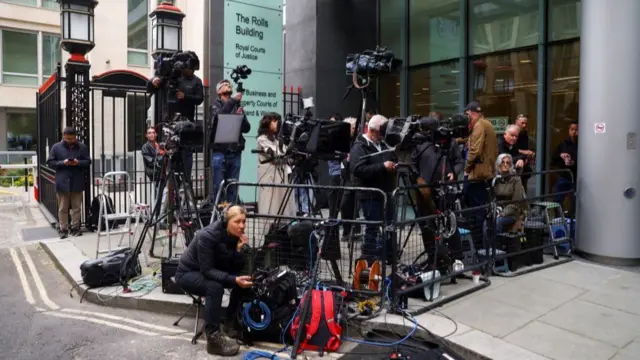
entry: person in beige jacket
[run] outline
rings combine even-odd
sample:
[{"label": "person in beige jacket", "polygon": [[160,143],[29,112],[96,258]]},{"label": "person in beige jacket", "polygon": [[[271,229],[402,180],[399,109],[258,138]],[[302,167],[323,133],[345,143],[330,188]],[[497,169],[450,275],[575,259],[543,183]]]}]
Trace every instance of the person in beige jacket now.
[{"label": "person in beige jacket", "polygon": [[[488,201],[488,181],[494,177],[494,166],[498,153],[498,143],[496,134],[490,121],[483,116],[482,110],[478,102],[474,101],[467,105],[464,112],[470,118],[470,134],[468,140],[468,151],[467,160],[464,171],[465,177],[468,181],[466,188],[466,202],[469,207],[477,207],[486,205]],[[482,225],[486,216],[486,211],[482,208],[469,213],[472,221],[471,232],[475,246],[481,246],[482,242]]]}]

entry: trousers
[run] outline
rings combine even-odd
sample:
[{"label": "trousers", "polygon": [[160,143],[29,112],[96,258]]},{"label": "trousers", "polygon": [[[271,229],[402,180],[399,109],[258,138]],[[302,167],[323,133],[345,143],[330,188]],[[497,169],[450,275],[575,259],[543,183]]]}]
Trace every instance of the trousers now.
[{"label": "trousers", "polygon": [[58,213],[59,227],[61,231],[65,231],[69,229],[69,212],[71,212],[71,228],[79,229],[81,225],[81,213],[83,197],[83,192],[69,192],[65,193],[59,192],[56,194],[58,203]]},{"label": "trousers", "polygon": [[[220,328],[222,309],[222,302],[225,288],[224,284],[218,282],[207,278],[200,272],[193,271],[184,273],[178,272],[175,276],[175,281],[184,291],[196,296],[200,296],[205,297],[204,314],[204,323],[205,333],[208,335],[219,330]],[[231,293],[229,302],[226,313],[226,318],[231,320],[231,317],[236,316],[238,308],[241,304],[243,296],[247,291],[235,285],[231,289]]]}]

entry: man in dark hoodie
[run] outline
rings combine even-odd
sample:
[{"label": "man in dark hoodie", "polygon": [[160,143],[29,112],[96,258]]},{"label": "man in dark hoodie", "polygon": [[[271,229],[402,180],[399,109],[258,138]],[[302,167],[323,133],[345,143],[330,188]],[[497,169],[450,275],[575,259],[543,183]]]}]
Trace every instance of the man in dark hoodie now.
[{"label": "man in dark hoodie", "polygon": [[207,352],[212,355],[235,356],[239,350],[239,346],[236,341],[229,338],[221,329],[221,318],[224,289],[228,288],[232,289],[227,310],[227,321],[233,322],[238,308],[241,303],[245,290],[253,286],[250,276],[236,276],[244,267],[245,259],[244,250],[248,243],[248,239],[245,234],[247,213],[245,208],[241,206],[233,206],[225,211],[223,219],[212,223],[198,232],[194,240],[187,248],[180,258],[175,278],[176,283],[185,291],[191,294],[205,297],[204,329],[207,337]]},{"label": "man in dark hoodie", "polygon": [[[353,176],[355,186],[381,190],[388,195],[386,210],[383,205],[384,201],[382,197],[372,192],[359,191],[355,194],[360,203],[360,207],[366,220],[378,222],[386,219],[391,220],[393,214],[390,194],[394,190],[395,180],[396,163],[392,159],[395,155],[389,152],[381,154],[376,154],[389,149],[387,145],[382,141],[388,120],[383,115],[374,115],[368,123],[368,132],[359,136],[356,140],[349,154],[350,162],[350,169]],[[370,261],[374,260],[382,256],[383,243],[379,241],[380,234],[379,225],[366,225],[364,240],[362,247],[362,257]],[[387,242],[387,259],[391,251],[390,244]]]},{"label": "man in dark hoodie", "polygon": [[86,177],[88,169],[91,163],[90,155],[87,146],[77,141],[75,128],[67,127],[63,131],[63,140],[55,144],[51,147],[47,161],[47,166],[55,170],[55,186],[58,205],[59,230],[60,238],[65,239],[69,233],[69,212],[71,212],[71,235],[77,236],[81,235],[80,224],[81,226],[81,213],[83,198],[83,194],[86,184]]},{"label": "man in dark hoodie", "polygon": [[527,156],[520,153],[518,145],[518,140],[520,135],[520,131],[518,126],[511,124],[506,127],[504,135],[498,139],[498,154],[510,154],[514,163],[514,167],[518,170],[522,170],[526,163]]},{"label": "man in dark hoodie", "polygon": [[[212,157],[211,161],[212,175],[212,185],[211,202],[214,203],[222,181],[226,182],[231,179],[239,179],[241,166],[241,158],[245,145],[245,138],[241,135],[238,143],[232,144],[214,144],[212,137],[211,141]],[[233,91],[231,84],[228,80],[221,80],[216,86],[216,91],[218,96],[213,102],[211,112],[211,120],[215,119],[218,114],[244,114],[243,110],[240,104],[243,94],[239,92],[232,96]],[[229,203],[236,202],[237,190],[236,186],[228,187],[228,191],[225,198],[220,200]],[[251,129],[251,125],[245,115],[241,129],[243,134],[248,133]]]},{"label": "man in dark hoodie", "polygon": [[556,193],[554,197],[554,202],[558,203],[562,205],[567,194],[558,194],[557,193],[573,190],[575,180],[577,175],[578,153],[578,121],[573,121],[569,124],[568,131],[568,137],[562,142],[556,148],[552,158],[552,165],[560,169],[566,169],[570,171],[570,173],[565,171],[559,173],[558,178],[553,188],[553,193]]}]

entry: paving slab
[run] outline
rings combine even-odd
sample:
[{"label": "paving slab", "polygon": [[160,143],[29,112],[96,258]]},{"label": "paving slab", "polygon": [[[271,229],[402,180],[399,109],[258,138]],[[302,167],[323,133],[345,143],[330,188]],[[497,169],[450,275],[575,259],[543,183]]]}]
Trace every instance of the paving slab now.
[{"label": "paving slab", "polygon": [[451,341],[476,352],[495,360],[548,360],[548,358],[535,353],[512,344],[508,342],[477,330],[474,330],[460,335],[452,337]]},{"label": "paving slab", "polygon": [[530,322],[536,319],[540,315],[513,306],[503,301],[496,301],[495,297],[489,292],[484,293],[476,296],[470,296],[463,301],[442,310],[443,313],[459,322],[497,337],[502,337]]},{"label": "paving slab", "polygon": [[568,331],[621,348],[640,336],[640,316],[627,313],[608,307],[579,300],[573,300],[548,313],[540,318],[539,321],[543,322]]},{"label": "paving slab", "polygon": [[614,346],[579,335],[573,333],[538,321],[534,321],[504,338],[508,342],[528,350],[555,360],[568,360],[572,359],[581,360],[607,360],[618,352],[618,348]]},{"label": "paving slab", "polygon": [[632,342],[625,347],[621,350],[612,358],[609,360],[637,360],[640,356],[640,342]]},{"label": "paving slab", "polygon": [[540,278],[541,277],[572,286],[577,288],[590,289],[598,288],[606,284],[609,280],[614,279],[620,276],[621,270],[604,266],[577,261],[573,261],[562,265],[549,268],[528,275]]}]

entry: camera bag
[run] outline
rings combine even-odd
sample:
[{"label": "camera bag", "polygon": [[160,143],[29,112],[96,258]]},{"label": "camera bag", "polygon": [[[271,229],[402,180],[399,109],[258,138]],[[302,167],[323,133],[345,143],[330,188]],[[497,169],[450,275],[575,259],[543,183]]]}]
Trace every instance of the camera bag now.
[{"label": "camera bag", "polygon": [[[132,250],[129,248],[123,248],[112,252],[101,258],[87,260],[80,265],[81,276],[84,284],[90,288],[110,286],[120,283],[127,279],[137,276],[141,274],[141,268],[137,258],[132,260]],[[135,261],[134,265],[130,267],[124,266],[131,261]],[[130,268],[131,270],[125,269]]]}]

